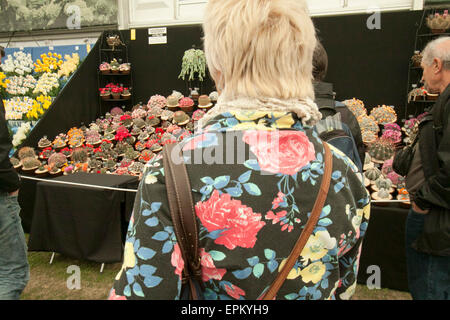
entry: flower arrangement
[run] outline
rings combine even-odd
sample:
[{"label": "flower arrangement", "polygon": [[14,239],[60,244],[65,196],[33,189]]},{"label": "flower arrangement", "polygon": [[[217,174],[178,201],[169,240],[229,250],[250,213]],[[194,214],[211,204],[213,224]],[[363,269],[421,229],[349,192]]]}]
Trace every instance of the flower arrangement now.
[{"label": "flower arrangement", "polygon": [[10,80],[6,78],[6,74],[4,72],[0,72],[0,96],[5,96],[6,89],[8,84],[9,84]]},{"label": "flower arrangement", "polygon": [[118,141],[122,141],[127,138],[132,136],[131,135],[128,131],[126,131],[120,130],[122,131],[117,131],[115,136],[115,140]]},{"label": "flower arrangement", "polygon": [[35,89],[33,91],[34,94],[41,94],[49,96],[56,96],[58,93],[60,84],[58,75],[54,73],[50,73],[46,72],[41,76],[37,82]]},{"label": "flower arrangement", "polygon": [[178,77],[184,80],[188,74],[188,81],[194,80],[196,72],[198,74],[199,81],[203,81],[206,74],[205,69],[206,71],[206,60],[205,55],[203,51],[198,49],[190,49],[185,51],[182,60],[182,67],[181,72]]},{"label": "flower arrangement", "polygon": [[111,69],[111,67],[109,63],[105,62],[104,62],[99,66],[99,70],[103,73],[109,73]]},{"label": "flower arrangement", "polygon": [[22,124],[14,135],[12,140],[12,144],[14,148],[16,148],[20,145],[21,145],[28,135],[31,129],[31,124],[28,122],[24,122],[26,123],[22,123]]},{"label": "flower arrangement", "polygon": [[60,64],[59,69],[57,73],[59,78],[60,77],[68,77],[76,71],[80,62],[80,58],[78,53],[74,53],[71,55],[65,55],[64,58],[65,60]]},{"label": "flower arrangement", "polygon": [[37,83],[36,79],[32,76],[31,75],[27,75],[25,76],[15,76],[11,77],[8,79],[8,83],[6,87],[6,92],[11,96],[30,96],[33,90],[36,87]]},{"label": "flower arrangement", "polygon": [[33,108],[34,100],[29,97],[24,97],[14,97],[5,101],[4,99],[5,117],[6,120],[21,120],[25,114],[27,114]]},{"label": "flower arrangement", "polygon": [[164,108],[166,104],[166,99],[164,96],[160,95],[154,95],[152,96],[151,96],[147,104],[147,107],[150,109],[154,107]]},{"label": "flower arrangement", "polygon": [[1,69],[8,75],[16,75],[21,76],[33,73],[34,64],[30,53],[26,53],[22,51],[14,52],[13,56],[9,55],[6,60],[2,62]]},{"label": "flower arrangement", "polygon": [[45,54],[40,55],[41,59],[38,59],[34,65],[34,71],[37,73],[57,73],[60,67],[63,63],[63,62],[62,58],[60,54],[48,52],[49,53]]}]

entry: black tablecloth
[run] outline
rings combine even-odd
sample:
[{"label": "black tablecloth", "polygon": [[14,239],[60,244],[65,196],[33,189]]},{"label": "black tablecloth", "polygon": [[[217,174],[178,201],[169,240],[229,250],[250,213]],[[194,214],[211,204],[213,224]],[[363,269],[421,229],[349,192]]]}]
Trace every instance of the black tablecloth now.
[{"label": "black tablecloth", "polygon": [[[49,182],[37,182],[34,210],[28,247],[30,251],[46,251],[57,252],[73,258],[105,263],[120,262],[122,258],[123,234],[132,211],[133,203],[136,194],[132,192],[98,189],[86,186],[80,186],[57,184]],[[138,177],[101,174],[78,173],[73,175],[59,177],[53,180],[121,188],[136,189],[138,185]]]},{"label": "black tablecloth", "polygon": [[368,229],[363,243],[358,276],[358,283],[365,284],[367,280],[374,272],[368,272],[367,268],[372,265],[376,265],[380,268],[381,280],[381,287],[403,291],[409,291],[408,287],[405,250],[405,226],[408,213],[408,209],[400,208],[398,204],[394,204],[387,206],[379,206],[372,204]]}]

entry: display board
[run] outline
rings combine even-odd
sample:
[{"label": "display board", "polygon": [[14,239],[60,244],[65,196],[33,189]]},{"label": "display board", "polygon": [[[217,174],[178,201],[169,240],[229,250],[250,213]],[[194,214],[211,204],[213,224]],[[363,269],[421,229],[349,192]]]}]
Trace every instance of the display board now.
[{"label": "display board", "polygon": [[0,22],[0,28],[1,32],[8,32],[29,31],[55,29],[79,29],[85,27],[107,25],[117,25],[117,20],[118,13],[117,0],[78,0],[74,1],[70,0],[55,0],[51,1],[29,0],[24,1],[1,1]]}]

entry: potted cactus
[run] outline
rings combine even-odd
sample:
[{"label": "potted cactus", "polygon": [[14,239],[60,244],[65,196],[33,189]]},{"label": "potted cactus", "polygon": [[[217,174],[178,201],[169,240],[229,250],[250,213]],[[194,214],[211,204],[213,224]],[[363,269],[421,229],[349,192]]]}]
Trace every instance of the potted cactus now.
[{"label": "potted cactus", "polygon": [[394,153],[394,147],[392,143],[388,140],[384,138],[378,138],[376,141],[369,145],[368,150],[368,152],[371,157],[373,162],[378,163],[382,163],[392,157]]},{"label": "potted cactus", "polygon": [[41,162],[33,156],[34,157],[27,157],[22,159],[22,172],[26,174],[34,174],[35,170],[38,169],[41,164]]},{"label": "potted cactus", "polygon": [[450,26],[450,17],[448,13],[448,10],[445,10],[443,14],[437,13],[433,15],[428,16],[426,21],[427,25],[431,30],[432,33],[444,33]]},{"label": "potted cactus", "polygon": [[20,160],[23,160],[25,158],[31,157],[36,158],[35,150],[31,147],[21,147],[23,148],[19,149],[18,156]]},{"label": "potted cactus", "polygon": [[35,171],[35,175],[41,178],[45,177],[47,176],[49,171],[48,172],[48,167],[43,163],[41,163],[39,167]]},{"label": "potted cactus", "polygon": [[72,156],[72,160],[76,163],[83,163],[87,162],[88,158],[88,151],[84,148],[76,148],[73,152]]}]

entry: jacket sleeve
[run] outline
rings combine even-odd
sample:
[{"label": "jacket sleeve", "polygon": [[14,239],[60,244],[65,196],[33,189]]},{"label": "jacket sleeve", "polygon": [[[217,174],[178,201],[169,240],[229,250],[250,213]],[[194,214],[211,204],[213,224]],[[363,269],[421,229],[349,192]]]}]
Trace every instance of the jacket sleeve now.
[{"label": "jacket sleeve", "polygon": [[443,134],[437,151],[437,156],[441,165],[437,174],[426,181],[416,193],[415,202],[421,209],[429,209],[433,206],[444,207],[442,208],[450,209],[450,113],[449,111],[450,105],[444,106],[447,108],[446,115],[447,119],[444,120]]},{"label": "jacket sleeve", "polygon": [[18,189],[20,184],[19,177],[14,168],[13,168],[9,159],[9,153],[12,147],[11,140],[8,130],[3,110],[3,104],[0,98],[0,162],[0,192],[12,192]]}]

